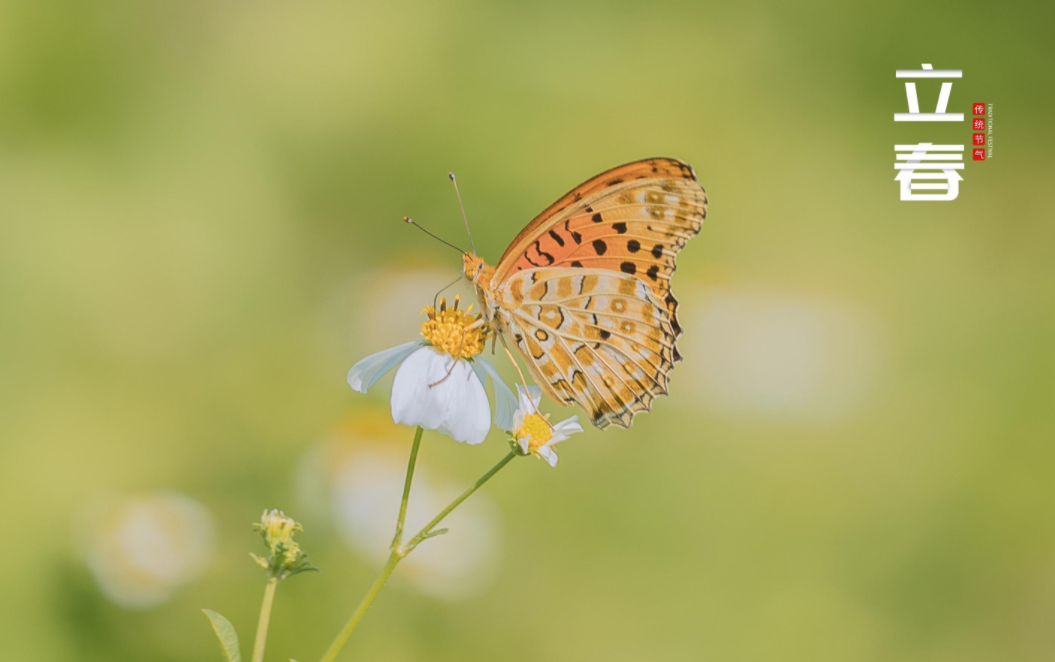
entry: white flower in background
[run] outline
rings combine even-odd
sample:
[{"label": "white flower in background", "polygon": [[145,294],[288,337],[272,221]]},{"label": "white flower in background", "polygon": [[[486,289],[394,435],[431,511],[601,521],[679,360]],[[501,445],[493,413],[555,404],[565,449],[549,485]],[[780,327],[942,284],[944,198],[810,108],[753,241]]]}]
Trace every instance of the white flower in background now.
[{"label": "white flower in background", "polygon": [[[390,439],[361,439],[342,435],[310,450],[298,467],[297,492],[317,521],[329,521],[352,551],[370,564],[384,562],[389,552],[406,472],[406,457]],[[492,585],[499,569],[501,534],[499,512],[486,493],[477,493],[453,512],[443,523],[453,533],[430,539],[402,560],[394,579],[431,597],[448,601],[459,601],[478,595]],[[461,492],[461,486],[418,465],[405,524],[407,534],[412,535]]]},{"label": "white flower in background", "polygon": [[196,578],[206,567],[214,546],[215,530],[213,518],[201,504],[181,494],[168,493],[137,498],[109,499],[95,504],[87,510],[81,522],[80,541],[85,560],[101,590],[111,601],[128,608],[146,609],[167,601],[178,587]]},{"label": "white flower in background", "polygon": [[555,424],[549,423],[548,418],[540,414],[537,409],[541,399],[541,390],[536,386],[530,386],[528,392],[518,383],[519,405],[513,416],[512,433],[523,454],[532,454],[545,460],[552,467],[557,465],[558,457],[552,446],[568,439],[572,434],[584,432],[582,427],[575,416]]},{"label": "white flower in background", "polygon": [[674,399],[698,412],[709,410],[726,416],[792,418],[818,423],[833,422],[852,415],[864,405],[884,366],[885,334],[880,315],[853,301],[755,290],[707,288],[706,301],[694,301],[690,295],[684,303],[687,316],[694,330],[683,349],[693,359],[684,365],[687,397]]},{"label": "white flower in background", "polygon": [[504,430],[511,425],[515,398],[491,364],[481,355],[489,336],[487,327],[478,323],[481,317],[470,314],[472,304],[466,310],[458,310],[459,300],[456,296],[453,308],[448,310],[445,299],[441,299],[438,312],[430,305],[423,310],[429,318],[422,326],[423,340],[409,342],[369,356],[356,363],[348,372],[348,383],[356,391],[364,393],[386,373],[399,366],[393,385],[391,403],[393,419],[396,423],[436,430],[461,442],[476,444],[484,440],[491,423],[490,408],[484,388],[485,377],[490,374],[496,398],[495,423]]}]

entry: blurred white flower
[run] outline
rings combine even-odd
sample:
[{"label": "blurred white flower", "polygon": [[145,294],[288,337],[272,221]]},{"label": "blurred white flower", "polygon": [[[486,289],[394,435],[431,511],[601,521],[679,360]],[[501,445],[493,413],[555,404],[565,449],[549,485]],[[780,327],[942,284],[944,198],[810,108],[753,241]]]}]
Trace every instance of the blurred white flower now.
[{"label": "blurred white flower", "polygon": [[[383,563],[389,553],[406,473],[406,445],[343,436],[321,444],[306,455],[298,469],[298,491],[317,516],[322,515],[331,521],[351,550],[371,563]],[[498,513],[486,494],[477,493],[448,516],[443,525],[451,530],[449,534],[431,538],[402,560],[394,580],[407,582],[418,590],[432,597],[454,601],[477,595],[493,583],[498,569],[500,535]],[[408,536],[413,535],[461,492],[464,487],[436,477],[419,463],[416,471],[404,529]]]},{"label": "blurred white flower", "polygon": [[490,363],[481,354],[489,336],[479,317],[470,313],[472,306],[460,311],[457,297],[452,309],[447,308],[445,299],[441,299],[439,311],[428,305],[424,310],[429,317],[422,325],[423,340],[406,343],[369,356],[356,363],[348,372],[347,381],[354,390],[364,393],[386,373],[399,365],[392,389],[391,405],[393,419],[396,423],[436,430],[461,442],[477,444],[483,441],[490,427],[491,413],[484,386],[487,375],[491,376],[496,398],[495,423],[504,429],[509,428],[515,398]]},{"label": "blurred white flower", "polygon": [[572,434],[584,432],[582,427],[575,416],[555,424],[551,424],[537,411],[541,400],[541,390],[536,386],[529,386],[527,393],[521,385],[517,384],[519,399],[519,406],[515,412],[511,432],[524,454],[532,454],[543,459],[552,467],[556,466],[558,458],[553,446],[568,439]]},{"label": "blurred white flower", "polygon": [[731,414],[786,416],[816,420],[836,419],[847,414],[860,404],[874,381],[880,364],[881,328],[869,311],[851,303],[730,290],[709,293],[704,301],[687,301],[687,308],[698,307],[700,312],[685,325],[687,331],[683,341],[686,363],[676,373],[688,367],[701,399],[689,398],[684,402],[702,402],[708,407]]},{"label": "blurred white flower", "polygon": [[164,493],[135,498],[109,498],[90,507],[83,516],[79,538],[85,559],[102,592],[115,603],[133,609],[144,609],[167,601],[178,587],[196,578],[206,567],[212,554],[215,535],[215,527],[212,517],[203,506],[189,497],[176,493]]}]

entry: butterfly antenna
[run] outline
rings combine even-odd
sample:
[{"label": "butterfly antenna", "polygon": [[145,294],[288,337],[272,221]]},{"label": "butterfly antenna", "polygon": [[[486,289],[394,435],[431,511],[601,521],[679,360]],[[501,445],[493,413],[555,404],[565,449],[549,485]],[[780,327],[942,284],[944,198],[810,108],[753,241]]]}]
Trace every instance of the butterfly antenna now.
[{"label": "butterfly antenna", "polygon": [[406,215],[403,220],[407,223],[416,227],[423,232],[444,244],[453,248],[463,254],[465,254],[465,251],[435,235]]},{"label": "butterfly antenna", "polygon": [[473,255],[476,254],[474,242],[472,237],[467,218],[455,175],[453,172],[449,172],[449,177],[454,186],[465,224],[468,235],[470,239]]}]

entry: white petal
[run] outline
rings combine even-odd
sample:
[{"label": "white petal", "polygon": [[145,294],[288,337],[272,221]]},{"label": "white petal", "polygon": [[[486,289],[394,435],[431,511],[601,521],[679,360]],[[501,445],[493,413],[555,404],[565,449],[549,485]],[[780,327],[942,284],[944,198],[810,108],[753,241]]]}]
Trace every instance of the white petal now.
[{"label": "white petal", "polygon": [[556,466],[558,459],[557,455],[553,449],[547,445],[537,449],[536,453],[552,467]]},{"label": "white petal", "polygon": [[572,417],[557,423],[553,427],[553,433],[552,438],[548,444],[555,444],[567,440],[573,434],[580,433],[584,431],[581,425],[578,423],[577,416]]},{"label": "white petal", "polygon": [[494,420],[495,425],[503,430],[520,429],[513,426],[513,414],[517,404],[516,397],[502,379],[492,364],[482,355],[478,355],[474,360],[473,365],[480,364],[486,373],[491,376],[493,392],[495,397]]},{"label": "white petal", "polygon": [[523,416],[535,412],[533,401],[529,393],[525,391],[522,385],[518,383],[516,385],[518,396],[518,403],[517,412]]},{"label": "white petal", "polygon": [[578,422],[578,416],[576,415],[557,423],[554,427],[565,431],[569,434],[580,433],[584,431],[583,427]]},{"label": "white petal", "polygon": [[397,423],[437,430],[459,441],[474,444],[482,442],[490,426],[490,409],[483,386],[475,376],[468,362],[460,359],[448,375],[454,358],[429,346],[416,351],[404,361],[397,372],[392,391],[392,419]]},{"label": "white petal", "polygon": [[458,361],[450,376],[441,384],[436,385],[434,389],[446,387],[454,392],[449,401],[450,405],[443,423],[437,430],[450,436],[457,441],[472,444],[479,444],[485,439],[491,424],[490,408],[484,387],[474,375],[470,366],[466,361]]},{"label": "white petal", "polygon": [[448,400],[452,393],[449,389],[439,388],[442,384],[430,389],[429,384],[440,380],[449,368],[453,358],[430,347],[422,347],[411,354],[402,364],[396,374],[393,384],[391,401],[393,421],[397,423],[413,426],[419,425],[426,429],[437,429],[442,423],[449,404]]},{"label": "white petal", "polygon": [[416,348],[421,346],[423,341],[417,340],[384,350],[366,357],[352,366],[347,375],[347,380],[352,389],[364,394],[375,382],[397,365],[406,359]]},{"label": "white petal", "polygon": [[529,448],[531,435],[528,434],[518,440],[519,445],[523,453],[527,453]]},{"label": "white petal", "polygon": [[541,390],[538,386],[534,385],[528,385],[528,395],[530,396],[532,404],[532,410],[536,412],[540,404],[542,395]]}]

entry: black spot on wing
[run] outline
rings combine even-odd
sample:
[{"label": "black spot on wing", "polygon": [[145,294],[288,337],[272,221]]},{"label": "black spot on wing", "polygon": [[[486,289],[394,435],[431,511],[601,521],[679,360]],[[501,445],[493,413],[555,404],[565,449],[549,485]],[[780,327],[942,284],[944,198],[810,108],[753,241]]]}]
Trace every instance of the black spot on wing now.
[{"label": "black spot on wing", "polygon": [[624,222],[617,222],[612,225],[612,228],[616,230],[617,233],[622,234],[627,233],[627,224]]},{"label": "black spot on wing", "polygon": [[557,233],[551,229],[548,233],[551,238],[562,248],[565,244],[564,239]]},{"label": "black spot on wing", "polygon": [[[566,230],[572,237],[576,244],[582,244],[582,238],[581,234],[575,231],[570,229],[570,219],[566,220],[564,225]],[[561,246],[564,245],[562,241]]]},{"label": "black spot on wing", "polygon": [[[528,257],[529,262],[536,266],[548,266],[554,264],[554,258],[552,255],[541,250],[540,243],[541,240],[536,240],[534,244],[535,249],[538,255],[541,259],[545,260],[545,264],[539,264],[533,261]],[[526,253],[524,257],[527,257]]]},{"label": "black spot on wing", "polygon": [[602,215],[598,212],[599,213],[594,213],[591,218],[591,220],[595,223],[599,223],[603,222],[603,220]]},{"label": "black spot on wing", "polygon": [[601,239],[597,239],[592,242],[592,245],[597,254],[602,256],[606,253],[607,249],[607,244]]},{"label": "black spot on wing", "polygon": [[672,330],[676,338],[683,332],[677,319],[676,311],[678,302],[671,292],[668,291],[664,300],[670,313],[670,319]]},{"label": "black spot on wing", "polygon": [[632,262],[626,261],[621,263],[620,268],[621,271],[630,275],[634,275],[636,272],[636,265]]},{"label": "black spot on wing", "polygon": [[638,252],[641,246],[639,241],[635,239],[632,239],[627,242],[627,248],[629,252],[634,253]]},{"label": "black spot on wing", "polygon": [[656,244],[651,251],[651,253],[655,259],[660,259],[663,253],[663,244]]}]

